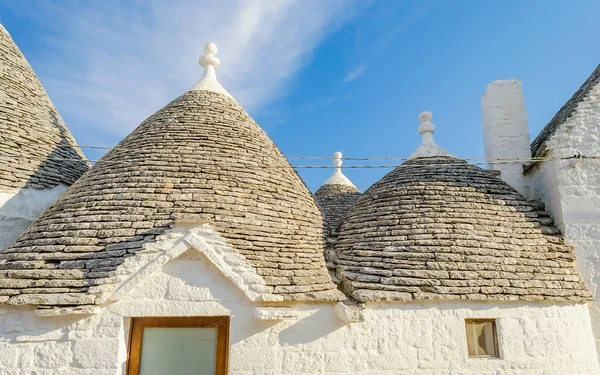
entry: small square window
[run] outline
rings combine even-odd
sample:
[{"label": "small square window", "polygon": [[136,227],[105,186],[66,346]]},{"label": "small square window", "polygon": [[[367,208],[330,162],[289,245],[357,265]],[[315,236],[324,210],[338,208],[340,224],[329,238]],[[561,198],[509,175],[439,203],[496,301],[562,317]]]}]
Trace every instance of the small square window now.
[{"label": "small square window", "polygon": [[466,331],[467,338],[468,354],[470,358],[480,358],[499,357],[499,351],[495,319],[465,319]]}]

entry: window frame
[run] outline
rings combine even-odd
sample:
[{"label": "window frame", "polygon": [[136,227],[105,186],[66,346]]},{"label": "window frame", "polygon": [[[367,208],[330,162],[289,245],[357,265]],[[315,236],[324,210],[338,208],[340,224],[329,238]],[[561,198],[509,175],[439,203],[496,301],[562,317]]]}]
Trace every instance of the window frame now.
[{"label": "window frame", "polygon": [[127,367],[126,375],[139,375],[139,371],[142,346],[143,331],[145,327],[168,328],[217,328],[216,370],[214,375],[227,375],[228,367],[230,316],[211,316],[209,317],[131,317],[131,324],[128,350]]},{"label": "window frame", "polygon": [[[470,359],[501,359],[501,352],[498,337],[498,320],[495,318],[464,318],[465,330],[465,335],[467,351],[467,357]],[[471,323],[492,323],[493,344],[495,349],[496,355],[471,355],[469,352],[469,337],[468,324]]]}]

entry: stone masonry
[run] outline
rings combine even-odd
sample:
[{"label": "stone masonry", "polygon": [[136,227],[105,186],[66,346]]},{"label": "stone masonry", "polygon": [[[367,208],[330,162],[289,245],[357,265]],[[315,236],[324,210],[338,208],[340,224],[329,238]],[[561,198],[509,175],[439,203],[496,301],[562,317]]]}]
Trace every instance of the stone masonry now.
[{"label": "stone masonry", "polygon": [[0,192],[16,192],[23,187],[34,188],[51,188],[59,184],[70,185],[88,169],[88,165],[79,149],[74,147],[76,143],[25,58],[14,43],[6,30],[0,24]]},{"label": "stone masonry", "polygon": [[433,157],[410,160],[394,170],[366,191],[344,221],[336,245],[338,272],[344,290],[359,301],[409,301],[415,299],[431,299],[588,301],[591,297],[574,268],[575,256],[571,247],[563,244],[563,239],[556,230],[549,229],[534,207],[510,186],[491,173],[458,159],[445,157]]},{"label": "stone masonry", "polygon": [[360,191],[354,186],[335,184],[325,184],[318,189],[315,194],[318,203],[322,210],[330,235],[338,233],[343,219],[347,213],[357,202],[361,195]]},{"label": "stone masonry", "polygon": [[598,139],[600,139],[600,65],[583,84],[552,119],[532,144],[532,150],[536,156],[544,156],[550,160],[532,164],[525,172],[533,188],[533,197],[544,202],[553,216],[557,226],[562,230],[567,243],[574,246],[577,257],[576,266],[584,282],[594,296],[594,302],[591,309],[592,326],[597,348],[600,342],[600,263],[598,254],[600,247],[600,163],[598,149]]},{"label": "stone masonry", "polygon": [[[163,266],[122,299],[103,308],[99,314],[89,316],[73,315],[49,318],[36,316],[32,307],[0,305],[0,372],[4,375],[124,375],[126,367],[129,329],[132,316],[231,316],[229,367],[229,375],[288,375],[311,374],[346,375],[513,375],[518,374],[571,375],[597,375],[599,370],[591,336],[587,305],[543,301],[532,303],[521,301],[505,301],[501,304],[482,301],[427,301],[413,304],[393,303],[368,304],[365,321],[350,324],[337,318],[333,304],[293,304],[290,309],[296,317],[268,321],[255,318],[256,305],[249,300],[205,258],[191,250]],[[501,359],[468,359],[464,318],[497,318]]]},{"label": "stone masonry", "polygon": [[324,252],[327,267],[334,282],[338,282],[336,274],[336,263],[335,265],[336,256],[334,248],[341,224],[345,216],[361,197],[360,191],[354,185],[330,184],[324,184],[316,191],[315,196],[323,214],[324,219],[327,225],[327,237]]},{"label": "stone masonry", "polygon": [[340,296],[327,271],[323,257],[323,219],[312,195],[275,145],[237,103],[224,95],[206,91],[190,91],[175,100],[145,121],[80,179],[20,237],[18,241],[2,253],[0,263],[1,295],[9,297],[7,304],[30,304],[46,306],[96,304],[96,297],[88,291],[90,287],[109,283],[127,257],[133,256],[176,222],[208,223],[250,262],[272,291],[289,300],[338,300]]}]

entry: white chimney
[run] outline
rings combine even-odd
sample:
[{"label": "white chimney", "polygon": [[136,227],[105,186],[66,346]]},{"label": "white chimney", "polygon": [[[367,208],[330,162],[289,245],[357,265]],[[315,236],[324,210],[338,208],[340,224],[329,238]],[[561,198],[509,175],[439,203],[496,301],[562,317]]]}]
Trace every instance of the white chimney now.
[{"label": "white chimney", "polygon": [[[488,160],[487,169],[497,170],[501,172],[500,177],[524,196],[529,197],[529,188],[526,184],[523,172],[523,165],[531,156],[528,124],[521,82],[517,80],[505,80],[501,81],[495,81],[487,86],[486,90],[481,102],[484,143],[485,156]],[[525,160],[521,162],[510,160],[517,158]],[[488,159],[509,159],[507,160],[492,160]]]}]

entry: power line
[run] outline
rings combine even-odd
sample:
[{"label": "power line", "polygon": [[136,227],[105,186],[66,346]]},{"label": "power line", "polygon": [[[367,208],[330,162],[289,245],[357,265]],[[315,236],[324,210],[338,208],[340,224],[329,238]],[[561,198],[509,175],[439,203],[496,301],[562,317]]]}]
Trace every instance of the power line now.
[{"label": "power line", "polygon": [[[532,157],[528,158],[464,158],[461,160],[472,161],[509,161],[513,160],[517,162],[545,161],[550,160],[546,157]],[[394,157],[341,157],[340,160],[355,161],[404,161],[409,160],[408,158]],[[305,156],[292,155],[288,156],[284,156],[289,160],[334,160],[334,156]],[[57,145],[57,147],[68,148],[82,148],[104,150],[112,150],[113,147],[82,145]],[[123,147],[119,147],[119,151],[138,151],[140,149]],[[159,148],[151,150],[155,152],[162,149]],[[87,160],[91,162],[95,160]]]},{"label": "power line", "polygon": [[[482,165],[523,164],[531,162],[551,161],[558,160],[586,159],[599,160],[600,156],[595,156],[575,155],[567,157],[548,157],[526,158],[471,158],[459,159],[462,161],[469,161],[474,165]],[[0,158],[15,159],[26,159],[47,161],[68,162],[85,162],[96,163],[101,159],[85,159],[71,158],[49,157],[42,157],[30,155],[12,155],[0,154]],[[239,162],[234,163],[222,162],[216,162],[207,164],[185,163],[189,165],[211,167],[227,165],[235,165],[250,169],[259,168],[290,168],[289,164],[273,165],[257,165],[251,164],[243,165]],[[390,164],[388,165],[344,165],[339,168],[346,169],[360,169],[395,168],[403,164]],[[410,159],[406,158],[343,158],[344,160],[355,161],[406,161]],[[291,165],[292,168],[299,169],[333,169],[338,167],[330,165]],[[298,156],[296,157],[287,157],[287,159],[295,159],[330,160],[334,158],[326,157]],[[443,163],[428,163],[425,165],[432,166],[464,165],[461,163],[453,163],[445,162]],[[103,163],[120,164],[130,163],[132,161],[122,160],[104,160]],[[141,164],[144,165],[144,160]],[[152,161],[148,163],[151,165]]]}]

